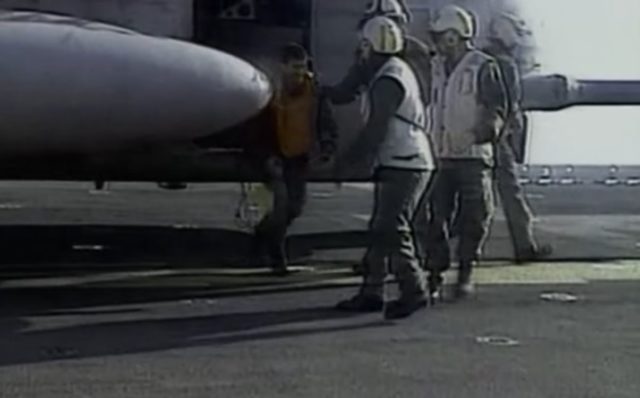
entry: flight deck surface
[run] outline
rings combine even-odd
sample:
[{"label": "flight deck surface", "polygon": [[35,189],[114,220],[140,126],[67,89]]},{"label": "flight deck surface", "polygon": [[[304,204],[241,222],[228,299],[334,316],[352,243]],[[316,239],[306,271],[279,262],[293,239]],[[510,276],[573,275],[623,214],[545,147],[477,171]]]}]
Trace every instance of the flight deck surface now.
[{"label": "flight deck surface", "polygon": [[[630,187],[530,187],[528,196],[537,212],[540,238],[556,245],[556,258],[573,259],[515,266],[506,259],[510,253],[502,215],[498,215],[487,252],[489,259],[477,272],[478,296],[466,302],[441,304],[400,322],[385,322],[380,314],[346,315],[331,309],[336,302],[353,294],[359,281],[348,268],[361,254],[371,192],[369,186],[347,185],[336,191],[333,185],[312,186],[308,210],[291,231],[295,273],[288,278],[272,277],[267,270],[243,263],[237,254],[246,250],[247,236],[233,218],[240,191],[236,185],[198,186],[175,192],[158,191],[152,184],[112,184],[106,192],[90,192],[89,184],[2,182],[0,217],[4,254],[0,274],[0,397],[278,397],[282,396],[335,397],[472,397],[638,397],[640,387],[635,371],[640,365],[639,307],[640,273],[639,212]],[[594,198],[600,198],[608,204],[590,212]]]}]

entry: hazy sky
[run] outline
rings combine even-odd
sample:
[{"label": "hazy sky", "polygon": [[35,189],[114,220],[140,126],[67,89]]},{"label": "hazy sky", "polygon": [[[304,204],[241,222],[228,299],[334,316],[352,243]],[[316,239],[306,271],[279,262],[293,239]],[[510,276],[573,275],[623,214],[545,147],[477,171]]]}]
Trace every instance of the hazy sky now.
[{"label": "hazy sky", "polygon": [[[539,58],[543,66],[543,72],[562,73],[578,78],[613,79],[640,79],[640,0],[527,0],[522,2],[524,14],[532,26],[540,49]],[[529,148],[530,163],[567,164],[640,164],[640,107],[580,107],[555,113],[543,113],[531,115],[533,128]]]}]

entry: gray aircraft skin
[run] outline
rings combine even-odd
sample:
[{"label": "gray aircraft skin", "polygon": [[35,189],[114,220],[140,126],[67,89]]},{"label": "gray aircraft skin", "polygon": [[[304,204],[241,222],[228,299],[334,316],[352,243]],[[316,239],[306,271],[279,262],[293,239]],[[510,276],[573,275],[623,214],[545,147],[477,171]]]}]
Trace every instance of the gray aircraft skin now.
[{"label": "gray aircraft skin", "polygon": [[0,65],[0,85],[3,89],[4,102],[0,109],[0,154],[4,159],[19,156],[46,156],[66,154],[92,154],[106,151],[110,152],[184,142],[229,128],[254,116],[264,108],[272,94],[271,85],[264,74],[245,61],[220,51],[168,38],[152,37],[119,27],[67,17],[27,12],[6,12],[0,14],[0,46],[4,53]]},{"label": "gray aircraft skin", "polygon": [[[268,84],[254,68],[219,51],[209,50],[172,39],[153,37],[91,23],[68,22],[53,24],[12,21],[18,14],[9,13],[0,22],[0,31],[32,33],[0,35],[0,45],[18,48],[34,44],[28,41],[39,36],[41,41],[32,54],[19,52],[2,60],[16,75],[2,71],[0,78],[4,88],[16,80],[33,92],[4,92],[5,101],[15,102],[12,106],[0,107],[0,120],[11,133],[1,136],[0,154],[7,153],[0,168],[0,179],[218,182],[223,181],[256,181],[261,175],[243,153],[244,139],[242,126],[222,131],[256,113],[266,102],[270,93]],[[114,23],[155,36],[168,36],[192,41],[239,56],[276,79],[277,48],[289,41],[303,42],[313,54],[314,70],[322,84],[338,82],[352,61],[357,39],[355,28],[368,0],[332,1],[297,0],[260,3],[243,0],[224,6],[222,1],[154,1],[132,0],[126,3],[90,0],[62,0],[52,1],[0,0],[0,6],[9,9],[33,9]],[[535,74],[535,35],[533,31],[531,43],[526,42],[519,50],[519,61],[532,72],[524,80],[524,107],[530,110],[555,111],[578,105],[640,105],[639,82],[577,81],[565,76],[540,76]],[[473,10],[480,28],[477,44],[482,47],[487,38],[483,28],[497,12],[519,13],[518,0],[466,1],[438,0],[413,0],[406,2],[414,15],[411,34],[425,41],[426,23],[436,10],[447,3],[456,3]],[[359,113],[358,104],[338,109],[341,149],[347,148],[364,122],[354,116]],[[314,167],[311,181],[336,180],[331,165]],[[363,170],[350,179],[354,181],[368,181],[368,170]],[[17,65],[31,65],[22,72]]]}]

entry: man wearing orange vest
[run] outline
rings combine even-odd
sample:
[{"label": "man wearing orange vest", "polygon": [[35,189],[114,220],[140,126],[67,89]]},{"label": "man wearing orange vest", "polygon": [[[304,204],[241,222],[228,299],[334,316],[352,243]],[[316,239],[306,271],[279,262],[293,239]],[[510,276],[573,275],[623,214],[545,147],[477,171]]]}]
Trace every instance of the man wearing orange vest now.
[{"label": "man wearing orange vest", "polygon": [[330,104],[318,95],[318,89],[313,75],[309,69],[309,56],[304,48],[296,44],[288,44],[282,49],[281,58],[282,77],[270,106],[268,125],[263,126],[269,142],[269,155],[266,160],[266,172],[269,185],[273,192],[273,210],[264,217],[255,230],[254,257],[266,255],[268,259],[268,264],[278,275],[288,274],[285,242],[287,230],[293,221],[301,215],[306,199],[306,185],[311,153],[316,147],[320,152],[321,160],[328,161],[336,150],[337,126],[334,120]]}]

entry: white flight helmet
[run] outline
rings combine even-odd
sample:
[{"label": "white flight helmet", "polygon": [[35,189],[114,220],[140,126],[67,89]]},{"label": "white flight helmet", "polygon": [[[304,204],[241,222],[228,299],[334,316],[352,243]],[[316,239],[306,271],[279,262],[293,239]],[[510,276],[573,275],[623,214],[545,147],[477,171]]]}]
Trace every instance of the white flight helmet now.
[{"label": "white flight helmet", "polygon": [[362,40],[368,41],[371,45],[374,52],[382,54],[396,54],[401,52],[404,48],[404,36],[398,24],[389,18],[382,16],[377,16],[367,21],[361,30],[360,35]]},{"label": "white flight helmet", "polygon": [[496,40],[501,42],[508,48],[512,48],[522,44],[523,39],[527,32],[523,21],[514,15],[506,13],[502,13],[495,18],[491,23],[489,31],[489,39]]},{"label": "white flight helmet", "polygon": [[364,12],[365,18],[369,18],[373,16],[385,16],[390,18],[401,24],[407,24],[410,22],[411,16],[408,11],[399,0],[371,0],[368,4]]},{"label": "white flight helmet", "polygon": [[461,36],[466,39],[471,39],[475,34],[474,18],[471,13],[460,7],[455,5],[447,5],[438,12],[431,26],[430,31],[437,33],[441,33],[450,30],[454,30]]}]

